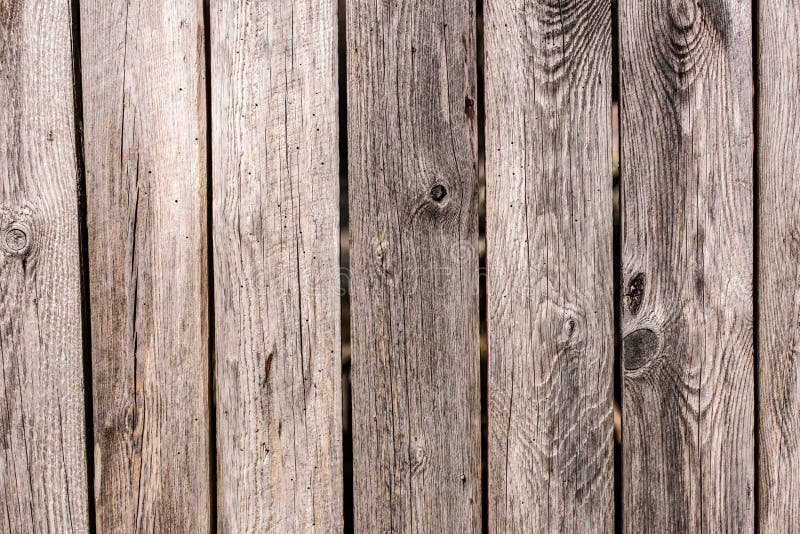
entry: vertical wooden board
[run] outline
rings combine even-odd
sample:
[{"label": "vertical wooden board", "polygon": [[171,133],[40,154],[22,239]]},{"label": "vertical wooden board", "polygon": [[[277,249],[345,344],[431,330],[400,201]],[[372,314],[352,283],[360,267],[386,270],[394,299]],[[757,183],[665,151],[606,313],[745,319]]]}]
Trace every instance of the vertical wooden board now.
[{"label": "vertical wooden board", "polygon": [[81,0],[82,61],[89,246],[95,446],[95,486],[98,530],[130,532],[158,531],[207,532],[210,526],[208,388],[205,99],[202,1],[196,0]]},{"label": "vertical wooden board", "polygon": [[456,0],[376,2],[351,0],[347,1],[348,127],[350,193],[353,439],[355,531],[360,532],[479,531],[481,515],[479,350],[475,11],[472,0]]},{"label": "vertical wooden board", "polygon": [[800,163],[800,4],[792,0],[771,0],[758,3],[759,47],[758,111],[759,207],[759,346],[759,485],[759,523],[763,533],[800,532],[800,379],[798,326],[800,322],[800,184],[798,177]]},{"label": "vertical wooden board", "polygon": [[0,511],[0,531],[10,533],[88,531],[88,492],[87,487],[82,356],[77,169],[71,43],[72,18],[69,0],[38,1],[14,0],[0,3],[0,371]]},{"label": "vertical wooden board", "polygon": [[608,532],[614,529],[613,444],[613,245],[611,143],[611,0],[553,2],[516,0],[493,0],[486,3],[486,150],[489,376],[489,522],[494,532],[543,531]]},{"label": "vertical wooden board", "polygon": [[624,523],[627,532],[690,532],[751,531],[754,523],[753,272],[752,73],[750,0],[710,0],[652,1],[624,0],[620,2],[621,70],[621,165],[623,184],[622,224]]},{"label": "vertical wooden board", "polygon": [[264,2],[214,1],[211,5],[215,316],[218,452],[219,532],[335,532],[343,529],[339,259],[339,190],[337,49],[336,0],[271,0]]}]

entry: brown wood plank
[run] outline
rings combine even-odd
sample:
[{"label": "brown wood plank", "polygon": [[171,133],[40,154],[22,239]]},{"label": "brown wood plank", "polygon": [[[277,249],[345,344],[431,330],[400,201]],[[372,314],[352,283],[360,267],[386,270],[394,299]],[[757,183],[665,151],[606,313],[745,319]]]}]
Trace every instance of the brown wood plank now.
[{"label": "brown wood plank", "polygon": [[88,532],[88,494],[86,472],[78,205],[77,186],[79,178],[77,167],[71,46],[72,16],[69,0],[13,0],[0,3],[0,368],[0,533]]},{"label": "brown wood plank", "polygon": [[207,532],[210,526],[208,395],[208,316],[206,232],[206,152],[203,17],[201,0],[85,0],[80,2],[88,216],[95,444],[95,487],[98,530],[130,532],[160,531]]},{"label": "brown wood plank", "polygon": [[785,533],[800,532],[800,385],[800,338],[797,333],[800,320],[800,183],[798,176],[800,162],[800,4],[792,0],[763,0],[758,3],[759,67],[758,91],[759,229],[759,315],[758,319],[759,351],[759,518],[762,533]]},{"label": "brown wood plank", "polygon": [[611,138],[611,0],[550,2],[546,1],[497,0],[486,3],[486,152],[489,379],[489,518],[491,531],[610,532],[614,527],[613,441],[613,248]]},{"label": "brown wood plank", "polygon": [[753,245],[752,96],[751,2],[747,0],[620,1],[621,70],[621,145],[623,252],[623,381],[624,525],[627,532],[746,532],[754,527]]},{"label": "brown wood plank", "polygon": [[359,532],[422,531],[474,532],[480,530],[480,431],[476,99],[476,54],[474,1],[454,0],[375,2],[347,0],[348,121],[351,252],[352,378],[355,531]]},{"label": "brown wood plank", "polygon": [[339,281],[339,187],[337,51],[337,13],[335,0],[271,0],[263,2],[239,0],[211,2],[215,294],[219,532],[339,532],[343,529],[340,306]]}]

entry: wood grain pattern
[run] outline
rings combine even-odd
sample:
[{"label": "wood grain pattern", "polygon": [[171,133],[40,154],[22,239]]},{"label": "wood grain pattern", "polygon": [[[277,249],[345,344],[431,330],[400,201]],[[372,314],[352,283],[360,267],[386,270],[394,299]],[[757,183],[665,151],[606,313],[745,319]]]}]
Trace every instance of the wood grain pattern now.
[{"label": "wood grain pattern", "polygon": [[88,216],[95,444],[95,486],[98,530],[119,532],[207,532],[210,527],[208,396],[208,315],[206,231],[206,153],[203,15],[201,0],[86,0],[80,2]]},{"label": "wood grain pattern", "polygon": [[769,0],[758,3],[759,46],[758,111],[759,207],[759,361],[759,500],[759,520],[762,533],[800,533],[800,397],[800,367],[797,362],[800,351],[800,207],[800,182],[797,177],[800,166],[800,3],[793,0]]},{"label": "wood grain pattern", "polygon": [[215,297],[217,392],[219,532],[339,532],[343,529],[340,305],[339,282],[339,189],[337,51],[337,17],[335,0],[273,0],[262,2],[240,0],[211,2]]},{"label": "wood grain pattern", "polygon": [[489,436],[489,522],[493,532],[612,532],[614,527],[613,448],[613,318],[611,120],[611,0],[528,1],[522,0],[496,0],[486,3],[486,145],[488,321],[490,375]]},{"label": "wood grain pattern", "polygon": [[449,532],[475,532],[481,528],[480,453],[476,89],[475,3],[468,0],[374,2],[347,0],[348,122],[351,250],[352,378],[355,531],[360,532],[426,532],[444,529]]},{"label": "wood grain pattern", "polygon": [[627,532],[750,532],[754,526],[753,319],[753,229],[751,5],[750,0],[624,0],[620,2],[621,70],[621,149],[623,204],[623,369],[624,525]]},{"label": "wood grain pattern", "polygon": [[88,517],[81,323],[79,239],[76,148],[71,43],[72,19],[69,0],[13,0],[0,3],[0,385],[0,531],[6,533],[53,532],[88,532]]}]

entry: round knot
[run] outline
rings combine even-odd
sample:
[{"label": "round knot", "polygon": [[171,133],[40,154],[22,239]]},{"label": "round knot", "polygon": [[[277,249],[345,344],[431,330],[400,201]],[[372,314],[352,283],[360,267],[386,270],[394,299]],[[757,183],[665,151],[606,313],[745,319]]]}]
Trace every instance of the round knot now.
[{"label": "round knot", "polygon": [[10,254],[18,256],[26,255],[30,249],[30,243],[29,230],[20,224],[14,224],[5,231],[3,240],[6,251]]},{"label": "round knot", "polygon": [[648,328],[643,328],[634,331],[626,335],[623,339],[623,355],[624,369],[628,371],[636,371],[643,368],[658,357],[659,341],[658,335],[652,330]]},{"label": "round knot", "polygon": [[431,189],[429,194],[431,199],[437,203],[441,203],[446,197],[448,193],[446,187],[441,184],[435,184]]},{"label": "round knot", "polygon": [[676,28],[680,31],[686,31],[693,27],[696,21],[698,7],[695,0],[673,0],[670,13],[672,21]]}]

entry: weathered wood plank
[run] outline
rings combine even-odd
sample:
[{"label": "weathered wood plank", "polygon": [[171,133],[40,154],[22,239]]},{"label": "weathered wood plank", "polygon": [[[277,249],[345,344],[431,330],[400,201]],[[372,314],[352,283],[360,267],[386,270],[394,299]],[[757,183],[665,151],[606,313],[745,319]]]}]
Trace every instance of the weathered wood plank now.
[{"label": "weathered wood plank", "polygon": [[81,0],[81,17],[92,341],[97,524],[99,530],[128,532],[161,531],[206,532],[210,526],[208,388],[205,99],[202,1],[198,0]]},{"label": "weathered wood plank", "polygon": [[252,1],[212,1],[212,42],[214,251],[217,393],[219,532],[337,532],[343,529],[339,259],[339,188],[337,50],[337,16],[335,0]]},{"label": "weathered wood plank", "polygon": [[497,0],[486,3],[486,145],[488,321],[490,375],[489,436],[489,527],[496,532],[542,531],[609,532],[614,529],[613,444],[613,307],[611,123],[611,0],[551,2],[545,1]]},{"label": "weathered wood plank", "polygon": [[372,2],[347,0],[348,122],[351,250],[352,378],[355,531],[360,532],[425,532],[443,529],[454,532],[473,532],[480,529],[480,448],[476,93],[475,3],[470,0]]},{"label": "weathered wood plank", "polygon": [[72,19],[69,0],[14,0],[0,3],[0,359],[2,390],[0,397],[0,531],[8,533],[49,532],[88,532],[88,513],[82,356],[77,169],[71,43]]},{"label": "weathered wood plank", "polygon": [[759,47],[758,111],[759,209],[759,370],[759,520],[762,533],[800,532],[800,388],[800,338],[797,333],[800,320],[800,183],[797,176],[800,165],[800,11],[800,4],[792,0],[765,0],[758,3]]},{"label": "weathered wood plank", "polygon": [[624,524],[627,532],[750,532],[754,525],[753,323],[753,228],[751,6],[750,0],[660,0],[656,1],[622,0],[620,4],[621,68],[621,149],[623,200],[623,378]]}]

